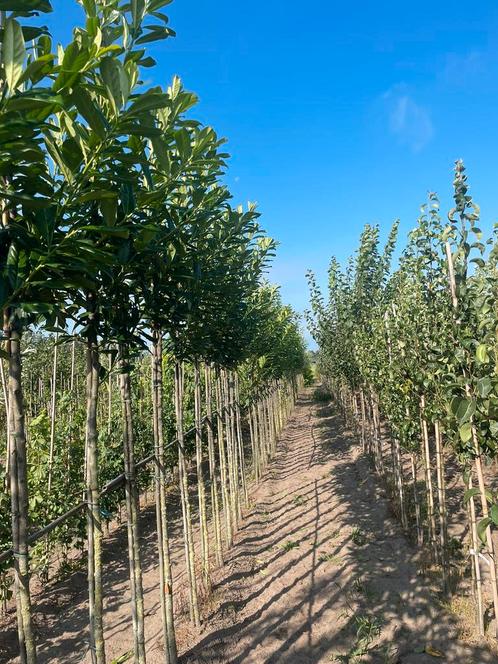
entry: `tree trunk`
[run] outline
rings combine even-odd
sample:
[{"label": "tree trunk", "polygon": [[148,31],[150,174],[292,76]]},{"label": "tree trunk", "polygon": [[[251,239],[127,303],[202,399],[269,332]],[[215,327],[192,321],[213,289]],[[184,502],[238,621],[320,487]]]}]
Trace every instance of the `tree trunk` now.
[{"label": "tree trunk", "polygon": [[212,382],[211,367],[206,363],[204,367],[205,385],[205,394],[207,425],[208,450],[210,481],[211,504],[215,542],[215,549],[216,563],[221,566],[223,564],[220,514],[218,488],[218,480],[216,466],[216,459],[214,447],[214,427],[212,407]]},{"label": "tree trunk", "polygon": [[229,486],[224,435],[224,424],[225,410],[223,398],[222,379],[221,369],[217,369],[216,390],[217,428],[218,449],[220,468],[222,496],[222,504],[225,523],[225,530],[226,544],[228,548],[232,545],[233,538],[230,501]]},{"label": "tree trunk", "polygon": [[[98,473],[98,445],[97,416],[99,385],[99,356],[96,335],[91,324],[87,340],[86,357],[86,398],[87,402],[85,472],[88,508],[87,513],[88,561],[89,609],[91,653],[92,664],[105,664],[105,652],[103,626],[103,604],[101,542],[102,536],[99,496]],[[90,316],[95,317],[93,311]]]},{"label": "tree trunk", "polygon": [[10,445],[10,478],[11,498],[12,542],[14,553],[14,585],[16,600],[20,659],[22,664],[35,664],[37,658],[33,628],[29,582],[29,557],[27,536],[28,524],[28,493],[25,418],[22,388],[21,337],[17,319],[10,321],[6,312],[4,318],[4,332],[7,339],[8,366],[9,370],[8,393],[11,438]]},{"label": "tree trunk", "polygon": [[446,594],[449,590],[449,580],[448,539],[447,517],[446,506],[446,491],[444,461],[444,454],[440,427],[440,423],[436,420],[434,427],[436,451],[437,482],[439,517],[442,572],[443,588]]},{"label": "tree trunk", "polygon": [[237,373],[234,371],[234,401],[236,424],[236,434],[239,459],[240,476],[242,489],[244,496],[244,501],[247,509],[249,502],[248,491],[247,487],[245,463],[244,446],[242,427],[240,405],[239,379]]},{"label": "tree trunk", "polygon": [[200,620],[197,587],[195,571],[195,555],[193,541],[191,514],[188,492],[188,481],[184,440],[183,408],[184,388],[184,371],[183,366],[178,360],[175,364],[175,408],[178,446],[178,464],[184,534],[186,565],[190,594],[190,619],[196,627],[200,626]]},{"label": "tree trunk", "polygon": [[420,399],[420,411],[422,431],[422,453],[424,464],[426,483],[427,507],[427,513],[429,540],[433,551],[434,559],[437,563],[439,557],[436,536],[436,526],[434,506],[434,497],[432,479],[430,453],[427,421],[424,414],[425,408],[425,398],[423,394]]},{"label": "tree trunk", "polygon": [[412,479],[413,494],[414,498],[415,514],[417,533],[417,540],[418,546],[423,546],[423,531],[421,521],[421,513],[420,502],[417,484],[418,479],[417,472],[417,461],[415,453],[412,452],[410,455]]},{"label": "tree trunk", "polygon": [[[477,625],[480,636],[484,636],[484,610],[481,573],[479,558],[479,540],[477,534],[477,524],[474,495],[471,495],[469,501],[470,532],[472,545],[471,558],[473,562],[474,572],[476,607],[476,613]],[[470,468],[467,487],[470,492],[473,486],[472,479],[472,471]]]},{"label": "tree trunk", "polygon": [[123,447],[126,501],[129,566],[135,658],[136,664],[145,664],[144,607],[142,573],[140,554],[139,523],[139,496],[137,487],[134,454],[134,440],[131,392],[130,370],[127,350],[122,344],[119,349],[120,359],[120,382],[123,434]]},{"label": "tree trunk", "polygon": [[5,468],[5,490],[7,493],[10,479],[10,422],[9,403],[7,382],[6,380],[3,362],[4,362],[2,358],[0,358],[0,377],[2,385],[2,391],[4,400],[5,408],[6,436],[6,445]]},{"label": "tree trunk", "polygon": [[201,560],[202,578],[207,592],[211,588],[209,561],[209,539],[206,506],[206,496],[202,463],[203,465],[202,442],[202,408],[201,377],[200,373],[199,362],[195,360],[194,365],[194,408],[195,426],[196,460],[198,499],[201,553]]},{"label": "tree trunk", "polygon": [[165,664],[177,664],[178,660],[173,609],[173,586],[171,566],[167,516],[165,460],[164,455],[164,438],[162,414],[163,410],[163,378],[162,355],[162,332],[155,327],[153,334],[152,383],[152,392],[154,440],[156,460],[155,469],[155,491],[157,534],[160,581],[160,595],[163,629],[163,634],[165,657]]}]

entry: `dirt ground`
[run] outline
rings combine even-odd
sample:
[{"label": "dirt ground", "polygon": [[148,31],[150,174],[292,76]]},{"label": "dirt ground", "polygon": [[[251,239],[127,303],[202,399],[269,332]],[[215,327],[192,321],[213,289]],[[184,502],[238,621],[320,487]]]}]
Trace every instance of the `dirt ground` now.
[{"label": "dirt ground", "polygon": [[[203,628],[193,631],[184,615],[186,608],[180,519],[173,513],[173,567],[177,593],[177,631],[182,664],[314,664],[337,661],[353,662],[352,654],[364,652],[362,662],[413,664],[443,662],[463,664],[497,663],[498,656],[489,649],[459,640],[459,625],[455,616],[442,608],[435,588],[420,573],[421,564],[417,553],[405,539],[397,522],[390,515],[389,503],[355,441],[332,410],[313,402],[310,390],[302,396],[281,437],[277,456],[262,483],[251,491],[251,501],[231,552],[226,553],[224,569],[215,571],[212,597],[203,601]],[[65,664],[88,661],[86,583],[83,571],[62,583],[51,586],[36,598],[36,625],[41,663],[58,662]],[[113,533],[104,548],[106,638],[109,662],[132,650],[126,556],[126,534],[124,526]],[[148,664],[163,662],[153,509],[147,509],[143,516],[143,549]],[[12,619],[1,628],[0,663],[16,662],[14,623]]]}]

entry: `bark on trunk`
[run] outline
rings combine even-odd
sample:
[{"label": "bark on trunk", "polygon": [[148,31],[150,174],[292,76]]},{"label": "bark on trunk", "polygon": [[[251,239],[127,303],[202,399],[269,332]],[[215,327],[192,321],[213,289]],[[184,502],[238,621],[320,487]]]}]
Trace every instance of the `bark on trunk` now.
[{"label": "bark on trunk", "polygon": [[119,349],[120,357],[120,382],[123,434],[123,447],[126,503],[127,509],[127,524],[129,567],[130,581],[135,660],[139,664],[145,664],[144,606],[139,531],[139,497],[136,478],[134,451],[134,439],[130,371],[127,350],[122,344]]},{"label": "bark on trunk", "polygon": [[155,494],[158,552],[160,579],[160,593],[165,659],[165,664],[177,664],[178,660],[173,609],[173,585],[171,568],[167,513],[166,489],[166,478],[164,452],[164,437],[162,416],[163,406],[162,332],[156,328],[153,333],[152,384],[152,393],[154,440],[156,460],[155,469]]},{"label": "bark on trunk", "polygon": [[175,407],[178,448],[178,464],[182,511],[187,575],[190,593],[190,618],[195,626],[200,626],[200,617],[198,603],[197,583],[195,573],[195,556],[193,542],[192,526],[190,504],[188,493],[188,482],[185,449],[184,444],[183,406],[184,388],[184,372],[183,365],[179,362],[175,362]]},{"label": "bark on trunk", "polygon": [[20,341],[21,336],[16,319],[9,321],[6,314],[4,329],[7,340],[8,366],[9,370],[8,393],[11,438],[10,443],[10,477],[11,499],[12,539],[14,554],[14,589],[16,601],[20,659],[22,664],[36,664],[36,648],[32,622],[32,615],[29,582],[29,557],[27,537],[28,521],[28,495],[26,439],[24,406],[21,380],[22,372]]},{"label": "bark on trunk", "polygon": [[[105,653],[103,627],[103,602],[101,545],[102,533],[99,500],[98,469],[98,447],[97,416],[99,385],[99,355],[96,336],[91,322],[86,351],[86,439],[85,472],[88,508],[87,514],[88,564],[89,608],[90,640],[92,664],[105,664]],[[95,314],[91,312],[92,320]]]}]

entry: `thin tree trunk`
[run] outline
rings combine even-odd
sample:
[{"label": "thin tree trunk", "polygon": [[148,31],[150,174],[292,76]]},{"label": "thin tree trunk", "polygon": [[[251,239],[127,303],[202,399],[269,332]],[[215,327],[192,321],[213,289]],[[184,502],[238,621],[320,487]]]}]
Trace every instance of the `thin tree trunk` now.
[{"label": "thin tree trunk", "polygon": [[232,538],[237,528],[238,522],[237,491],[237,486],[234,455],[232,415],[230,402],[229,383],[226,370],[222,370],[222,388],[224,408],[224,426],[226,434],[227,452],[228,477],[229,483],[229,501],[231,517],[232,533]]},{"label": "thin tree trunk", "polygon": [[366,447],[366,427],[365,406],[365,402],[363,390],[362,388],[360,391],[361,417],[361,437],[362,449],[365,454],[367,450]]},{"label": "thin tree trunk", "polygon": [[155,473],[155,493],[157,534],[160,580],[160,593],[165,659],[165,664],[177,664],[178,660],[173,609],[173,585],[171,567],[168,528],[166,495],[165,488],[166,482],[164,448],[164,436],[162,415],[163,407],[163,378],[162,355],[162,332],[155,327],[153,334],[152,383],[152,392],[154,435],[155,452],[156,456]]},{"label": "thin tree trunk", "polygon": [[188,493],[188,482],[184,443],[183,406],[184,388],[183,366],[178,360],[175,364],[175,408],[177,432],[178,450],[178,462],[183,524],[187,575],[190,593],[190,618],[195,626],[200,626],[200,619],[198,603],[198,597],[195,570],[195,555],[193,541],[192,526],[190,504]]},{"label": "thin tree trunk", "polygon": [[200,533],[201,553],[201,560],[202,578],[206,589],[208,592],[211,586],[209,560],[209,539],[206,506],[206,496],[203,470],[202,466],[203,462],[202,445],[202,408],[201,379],[199,361],[194,361],[194,406],[195,428],[196,458],[197,482]]},{"label": "thin tree trunk", "polygon": [[[477,534],[477,523],[474,497],[471,495],[469,499],[470,533],[472,546],[471,557],[473,561],[474,569],[475,590],[477,615],[477,625],[480,636],[484,636],[484,610],[481,573],[479,558],[479,542]],[[471,491],[473,486],[472,479],[472,472],[469,468],[468,486],[468,490]]]},{"label": "thin tree trunk", "polygon": [[425,408],[425,396],[421,394],[420,401],[420,411],[422,431],[422,449],[424,464],[426,483],[427,507],[427,513],[429,540],[433,551],[435,561],[437,562],[439,557],[436,536],[436,525],[434,505],[434,497],[432,479],[430,454],[428,428],[427,421],[424,414]]},{"label": "thin tree trunk", "polygon": [[172,577],[168,529],[168,517],[166,499],[166,472],[164,454],[163,405],[163,374],[162,351],[162,331],[156,328],[153,331],[152,380],[152,403],[154,419],[154,448],[156,456],[155,481],[156,514],[157,532],[157,546],[158,550],[161,606],[165,660],[165,664],[177,664],[178,660],[173,609],[173,581]]},{"label": "thin tree trunk", "polygon": [[139,664],[145,664],[144,606],[142,572],[140,553],[139,522],[139,496],[137,487],[134,454],[134,440],[130,372],[126,350],[122,344],[120,348],[120,381],[123,433],[123,447],[126,503],[127,507],[127,524],[129,564],[134,641],[135,661]]},{"label": "thin tree trunk", "polygon": [[214,445],[214,427],[212,407],[212,380],[211,367],[206,363],[204,367],[205,385],[205,394],[207,425],[208,450],[210,481],[211,501],[214,534],[215,542],[215,549],[216,563],[221,566],[223,564],[221,526],[218,487],[218,480],[216,466],[216,459]]},{"label": "thin tree trunk", "polygon": [[27,537],[28,521],[28,497],[27,460],[24,407],[22,390],[21,335],[17,327],[18,323],[15,317],[13,321],[9,320],[7,312],[4,314],[4,333],[7,338],[7,347],[9,372],[8,393],[11,438],[10,451],[10,478],[11,498],[12,542],[14,553],[14,587],[16,599],[20,660],[22,664],[35,664],[37,657],[32,621],[32,615],[29,582],[29,557]]},{"label": "thin tree trunk", "polygon": [[231,546],[233,539],[229,487],[229,483],[224,436],[224,420],[225,412],[222,385],[222,377],[221,370],[218,369],[216,383],[216,397],[217,419],[217,433],[222,492],[222,504],[225,523],[225,532],[227,548]]},{"label": "thin tree trunk", "polygon": [[[58,333],[56,333],[53,358],[53,362],[51,386],[51,402],[50,425],[50,439],[49,448],[48,471],[48,483],[47,481],[48,496],[50,497],[52,489],[53,469],[55,446],[55,431],[56,409],[57,376],[58,354]],[[50,570],[49,558],[50,542],[49,535],[47,535],[45,545],[45,567],[44,580],[48,582]]]},{"label": "thin tree trunk", "polygon": [[401,452],[399,440],[395,437],[394,441],[396,468],[396,474],[398,493],[400,505],[401,519],[403,530],[408,531],[408,520],[406,512],[405,500],[404,477]]},{"label": "thin tree trunk", "polygon": [[2,358],[0,358],[0,375],[2,386],[2,391],[4,400],[5,408],[6,436],[6,445],[5,468],[5,490],[8,490],[10,471],[10,418],[9,405],[8,390]]},{"label": "thin tree trunk", "polygon": [[417,533],[417,540],[418,546],[423,546],[423,531],[421,521],[421,511],[420,502],[417,484],[418,479],[417,474],[417,463],[416,456],[413,451],[410,455],[412,479],[412,483],[414,500],[415,514]]},{"label": "thin tree trunk", "polygon": [[252,466],[254,477],[255,482],[258,483],[259,481],[259,458],[258,449],[257,434],[254,423],[254,405],[252,404],[249,406],[248,417],[250,431],[250,435],[252,456]]},{"label": "thin tree trunk", "polygon": [[240,400],[239,381],[237,373],[234,371],[234,394],[236,425],[236,434],[239,457],[241,485],[244,496],[244,501],[247,508],[250,501],[249,500],[246,477],[244,446],[240,407]]},{"label": "thin tree trunk", "polygon": [[[489,559],[489,566],[495,618],[495,636],[498,637],[498,588],[495,551],[494,543],[490,525],[486,529],[486,542]],[[489,512],[482,466],[481,453],[474,424],[472,424],[472,436],[476,455],[474,461],[481,502],[481,507],[483,518],[489,517]]]},{"label": "thin tree trunk", "polygon": [[434,427],[436,450],[437,482],[440,531],[441,556],[443,588],[446,594],[449,590],[449,572],[448,549],[448,535],[446,505],[446,490],[445,479],[444,456],[441,432],[439,422],[435,420]]},{"label": "thin tree trunk", "polygon": [[[87,516],[88,560],[89,610],[90,632],[90,640],[92,664],[105,664],[105,654],[103,624],[103,602],[101,545],[102,535],[99,499],[98,470],[98,442],[97,419],[99,384],[99,357],[96,334],[91,327],[87,341],[86,358],[86,371],[87,375],[86,390],[87,404],[85,470],[88,509]],[[91,312],[92,320],[95,314]]]}]

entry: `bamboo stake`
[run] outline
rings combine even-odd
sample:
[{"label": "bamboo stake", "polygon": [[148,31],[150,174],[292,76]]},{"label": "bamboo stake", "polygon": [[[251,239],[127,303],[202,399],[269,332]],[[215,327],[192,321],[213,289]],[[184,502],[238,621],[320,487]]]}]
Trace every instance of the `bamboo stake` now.
[{"label": "bamboo stake", "polygon": [[22,373],[20,341],[21,336],[16,324],[16,319],[9,321],[7,311],[4,317],[4,334],[7,339],[7,351],[9,358],[9,408],[11,421],[10,426],[12,440],[10,447],[11,458],[10,462],[11,472],[10,476],[12,524],[12,538],[14,554],[14,579],[17,610],[18,630],[21,664],[36,664],[36,648],[32,623],[32,615],[29,582],[29,558],[27,537],[28,521],[28,496],[27,473],[26,442],[22,386],[21,379]]},{"label": "bamboo stake", "polygon": [[220,368],[217,369],[216,386],[217,429],[217,435],[221,480],[223,514],[225,522],[225,535],[227,548],[232,545],[233,538],[231,514],[229,488],[229,481],[228,477],[226,455],[224,435],[224,408],[222,390],[222,374]]},{"label": "bamboo stake", "polygon": [[212,408],[212,379],[211,368],[208,363],[204,365],[205,387],[205,394],[207,425],[208,451],[212,513],[215,544],[215,553],[217,565],[223,565],[222,548],[221,525],[219,502],[218,487],[218,482],[214,444],[214,428]]},{"label": "bamboo stake", "polygon": [[424,414],[426,405],[425,402],[425,396],[422,394],[420,398],[420,413],[422,429],[422,454],[424,462],[427,502],[427,514],[429,539],[433,552],[436,563],[439,558],[439,554],[436,537],[436,525],[434,503],[434,498],[432,478],[428,429],[427,421]]},{"label": "bamboo stake", "polygon": [[446,505],[446,494],[444,464],[444,457],[441,432],[439,421],[436,420],[434,424],[436,451],[437,483],[440,532],[441,561],[442,565],[442,576],[444,593],[449,591],[449,572],[448,549],[448,535]]},{"label": "bamboo stake", "polygon": [[[99,385],[99,359],[96,335],[92,324],[87,341],[86,358],[87,385],[86,390],[87,398],[85,470],[88,509],[87,514],[88,564],[90,644],[92,664],[105,664],[105,654],[103,624],[103,603],[101,545],[102,536],[98,480],[97,423],[97,416]],[[92,322],[95,314],[91,312]]]},{"label": "bamboo stake", "polygon": [[199,361],[194,361],[194,408],[195,428],[196,458],[197,482],[201,552],[201,563],[202,577],[206,590],[211,589],[209,558],[209,542],[207,518],[205,488],[203,470],[202,465],[203,461],[202,448],[202,423],[201,400],[201,383]]},{"label": "bamboo stake", "polygon": [[[477,534],[477,525],[475,505],[475,501],[472,494],[469,499],[470,528],[472,548],[471,553],[471,559],[473,560],[477,610],[477,614],[476,618],[480,637],[484,635],[484,608],[482,590],[482,583],[479,556],[478,554],[479,548],[479,542]],[[468,491],[472,491],[472,473],[469,468]]]},{"label": "bamboo stake", "polygon": [[5,473],[5,488],[6,492],[9,484],[10,468],[10,419],[9,402],[7,385],[2,358],[0,358],[0,376],[5,407],[6,437]]},{"label": "bamboo stake", "polygon": [[164,436],[162,415],[163,403],[162,333],[157,327],[153,331],[152,369],[151,373],[155,454],[156,458],[155,469],[155,490],[157,537],[160,580],[160,594],[165,660],[165,664],[177,664],[178,660],[173,609],[173,584],[171,567],[165,487],[166,483],[164,449]]},{"label": "bamboo stake", "polygon": [[423,545],[424,537],[421,519],[421,509],[417,483],[417,461],[415,453],[413,451],[410,455],[412,482],[413,494],[414,498],[415,514],[417,534],[417,543],[420,548]]},{"label": "bamboo stake", "polygon": [[240,408],[240,400],[239,381],[237,373],[234,371],[234,397],[235,407],[236,429],[236,434],[239,460],[240,478],[242,489],[244,496],[244,500],[246,507],[248,507],[249,501],[248,490],[247,488],[243,437]]},{"label": "bamboo stake", "polygon": [[122,411],[123,433],[123,447],[125,482],[125,491],[127,511],[127,522],[128,544],[132,614],[134,633],[134,641],[135,661],[139,664],[145,664],[144,603],[143,593],[142,570],[140,554],[139,519],[139,496],[137,486],[134,456],[134,442],[132,414],[130,371],[126,349],[122,344],[119,350],[120,360],[120,384]]},{"label": "bamboo stake", "polygon": [[193,539],[190,502],[188,492],[188,481],[184,441],[183,411],[184,389],[184,369],[183,364],[177,361],[175,365],[175,408],[178,448],[178,463],[183,522],[186,565],[190,596],[190,619],[196,627],[200,626],[200,619],[196,578],[195,571],[195,556]]}]

